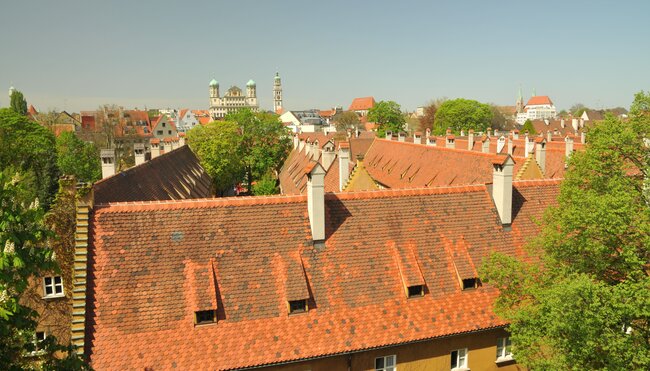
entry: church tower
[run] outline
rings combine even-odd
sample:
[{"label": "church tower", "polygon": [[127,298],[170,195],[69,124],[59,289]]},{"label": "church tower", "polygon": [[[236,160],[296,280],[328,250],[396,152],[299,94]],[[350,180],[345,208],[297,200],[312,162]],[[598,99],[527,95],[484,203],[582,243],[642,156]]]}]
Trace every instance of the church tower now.
[{"label": "church tower", "polygon": [[256,83],[251,78],[246,85],[247,95],[246,93],[246,98],[247,104],[252,107],[253,107],[257,106],[256,87]]},{"label": "church tower", "polygon": [[221,105],[219,94],[219,82],[214,79],[212,79],[209,84],[210,103],[209,107],[210,115],[213,119],[217,119],[217,107]]},{"label": "church tower", "polygon": [[273,108],[276,113],[280,110],[282,109],[282,94],[281,79],[278,72],[276,72],[275,79],[274,78],[273,96],[274,104]]},{"label": "church tower", "polygon": [[519,89],[519,93],[518,98],[516,102],[516,112],[518,113],[522,113],[524,109],[524,105],[521,87]]}]

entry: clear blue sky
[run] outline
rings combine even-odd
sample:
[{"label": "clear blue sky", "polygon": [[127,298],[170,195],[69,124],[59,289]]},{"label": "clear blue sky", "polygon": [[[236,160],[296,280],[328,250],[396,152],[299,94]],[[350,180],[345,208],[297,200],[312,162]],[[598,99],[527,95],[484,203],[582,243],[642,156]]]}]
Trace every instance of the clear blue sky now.
[{"label": "clear blue sky", "polygon": [[567,108],[578,101],[592,107],[628,106],[637,90],[650,90],[650,1],[372,1],[126,1],[62,0],[54,1],[12,0],[0,5],[0,106],[8,105],[7,91],[11,82],[39,109],[94,110],[100,103],[114,103],[129,107],[187,107],[204,110],[208,105],[208,82],[214,77],[220,82],[222,91],[234,84],[243,88],[248,79],[256,80],[261,108],[271,109],[273,76],[277,68],[283,78],[284,106],[289,109],[326,108],[336,105],[348,106],[353,97],[373,95],[377,100],[395,100],[409,111],[437,97],[462,97],[513,106],[520,83],[527,99],[535,87],[537,95],[549,95],[559,108]]}]

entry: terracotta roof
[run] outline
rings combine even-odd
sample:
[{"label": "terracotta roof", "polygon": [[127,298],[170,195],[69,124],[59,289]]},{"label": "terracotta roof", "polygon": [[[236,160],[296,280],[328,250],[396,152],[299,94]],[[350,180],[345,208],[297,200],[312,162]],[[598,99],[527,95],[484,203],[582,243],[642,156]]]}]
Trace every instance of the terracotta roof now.
[{"label": "terracotta roof", "polygon": [[208,197],[212,196],[212,181],[199,163],[198,159],[187,145],[164,154],[142,164],[131,168],[99,181],[93,185],[95,203],[100,204],[112,202],[137,201],[171,200]]},{"label": "terracotta roof", "polygon": [[[430,189],[409,189],[343,193],[326,195],[326,239],[323,249],[312,246],[305,196],[253,197],[114,204],[95,208],[90,221],[91,234],[88,285],[86,352],[92,367],[99,370],[136,369],[233,369],[312,358],[487,329],[506,325],[490,308],[498,292],[488,285],[462,292],[458,276],[474,275],[483,258],[494,251],[521,255],[523,243],[539,230],[535,223],[547,206],[553,204],[558,192],[558,181],[515,182],[511,231],[502,229],[492,201],[484,185]],[[310,310],[301,315],[287,315],[287,301],[293,298],[306,298]],[[194,326],[195,310],[216,310],[217,324]],[[422,281],[426,286],[423,298],[407,299],[403,284]]]},{"label": "terracotta roof", "polygon": [[548,96],[532,96],[526,104],[526,106],[537,105],[554,105]]},{"label": "terracotta roof", "polygon": [[360,98],[355,98],[352,102],[348,109],[349,111],[368,110],[373,107],[374,107],[375,103],[374,97],[364,97]]},{"label": "terracotta roof", "polygon": [[330,110],[319,110],[318,113],[321,117],[331,117],[335,115],[336,114],[336,110],[332,109]]},{"label": "terracotta roof", "polygon": [[207,116],[208,117],[202,116],[196,118],[198,119],[198,120],[201,125],[205,125],[213,121],[211,117]]},{"label": "terracotta roof", "polygon": [[179,112],[179,117],[180,119],[184,118],[184,117],[189,110],[190,109],[181,109]]}]

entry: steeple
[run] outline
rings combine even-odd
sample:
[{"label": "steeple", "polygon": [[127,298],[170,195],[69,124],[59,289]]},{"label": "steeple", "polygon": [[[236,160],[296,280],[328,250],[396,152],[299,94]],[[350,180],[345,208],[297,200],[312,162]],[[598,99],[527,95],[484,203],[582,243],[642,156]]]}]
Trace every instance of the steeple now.
[{"label": "steeple", "polygon": [[274,80],[273,94],[273,98],[274,104],[273,108],[276,113],[282,110],[282,94],[281,79],[278,72],[276,72]]},{"label": "steeple", "polygon": [[521,86],[520,84],[518,98],[516,102],[516,112],[519,113],[523,112],[524,106],[524,104]]}]

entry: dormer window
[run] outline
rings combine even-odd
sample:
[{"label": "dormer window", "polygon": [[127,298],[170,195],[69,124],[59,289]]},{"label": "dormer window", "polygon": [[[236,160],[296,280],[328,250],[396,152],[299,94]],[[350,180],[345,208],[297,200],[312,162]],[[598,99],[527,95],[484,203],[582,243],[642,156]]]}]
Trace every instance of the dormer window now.
[{"label": "dormer window", "polygon": [[480,285],[480,281],[478,278],[474,277],[475,278],[471,278],[463,279],[462,282],[463,290],[466,290],[478,288]]},{"label": "dormer window", "polygon": [[422,297],[424,294],[424,286],[422,285],[415,285],[413,286],[409,286],[408,289],[408,296],[409,298]]},{"label": "dormer window", "polygon": [[308,308],[307,305],[307,300],[303,299],[304,300],[297,300],[289,301],[289,314],[294,314],[307,312]]},{"label": "dormer window", "polygon": [[195,314],[195,324],[199,325],[206,324],[215,323],[216,321],[216,315],[215,310],[205,310],[201,311],[196,311]]}]

